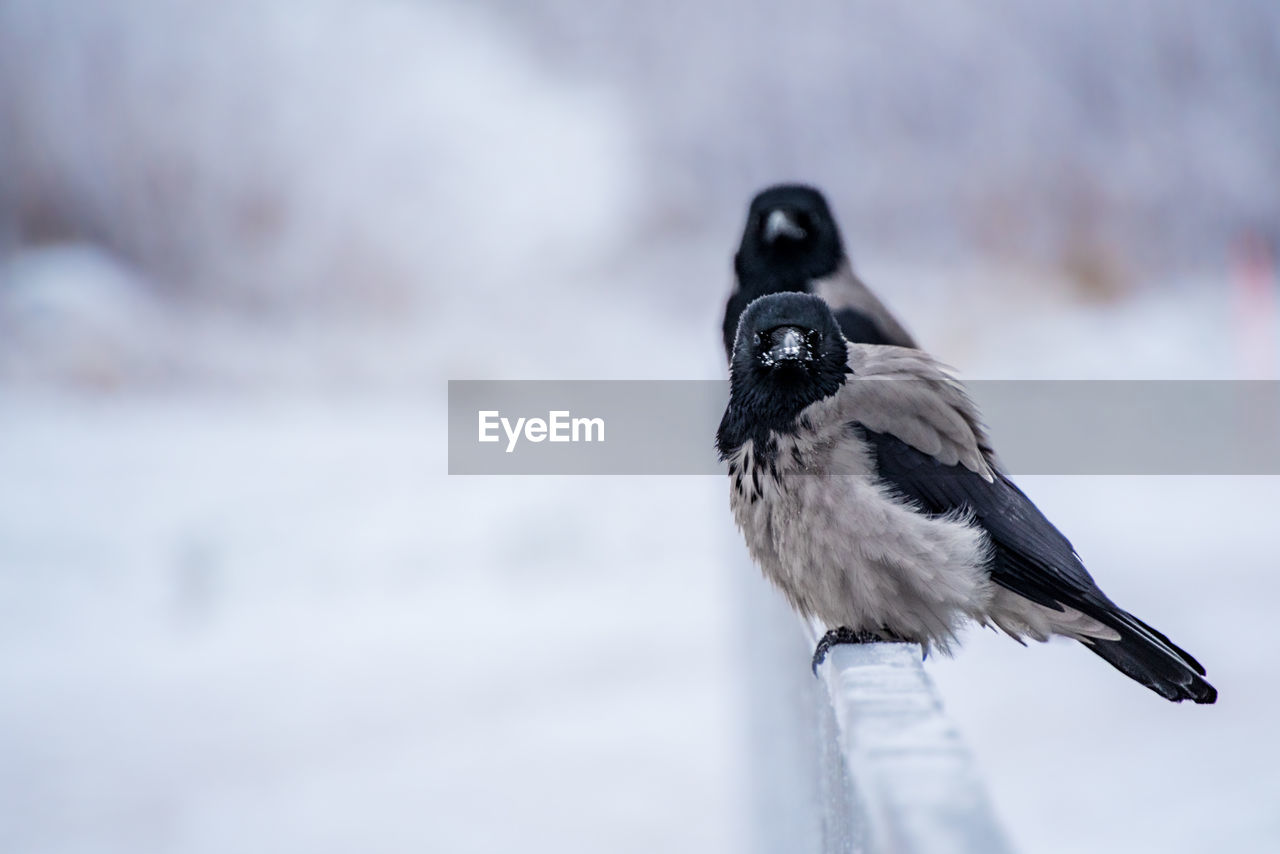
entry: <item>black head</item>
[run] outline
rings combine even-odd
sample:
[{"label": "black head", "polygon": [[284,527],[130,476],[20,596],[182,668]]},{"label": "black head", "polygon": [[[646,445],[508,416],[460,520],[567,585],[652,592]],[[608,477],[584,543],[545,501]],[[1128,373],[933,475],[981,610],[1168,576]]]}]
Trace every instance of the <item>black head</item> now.
[{"label": "black head", "polygon": [[729,405],[717,437],[720,454],[726,456],[750,437],[763,440],[769,430],[786,433],[795,430],[797,417],[809,405],[837,393],[848,374],[846,341],[828,306],[820,298],[807,294],[783,293],[762,296],[749,305],[740,318],[730,371],[731,385]]},{"label": "black head", "polygon": [[844,250],[837,226],[824,196],[816,188],[795,184],[783,184],[768,188],[756,195],[751,204],[741,243],[735,258],[735,268],[741,289],[753,296],[783,291],[808,291],[811,280],[825,277],[835,272],[844,256]]}]

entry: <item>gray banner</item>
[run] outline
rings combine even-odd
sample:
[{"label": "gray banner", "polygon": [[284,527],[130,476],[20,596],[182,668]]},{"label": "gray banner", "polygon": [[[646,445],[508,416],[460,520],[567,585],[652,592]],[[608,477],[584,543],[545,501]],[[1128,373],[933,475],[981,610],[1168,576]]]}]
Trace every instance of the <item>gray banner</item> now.
[{"label": "gray banner", "polygon": [[[974,381],[966,385],[981,410],[1005,472],[1012,474],[1280,474],[1280,383],[1267,381]],[[714,436],[728,398],[727,381],[449,381],[449,474],[720,474],[724,468],[716,459]]]}]

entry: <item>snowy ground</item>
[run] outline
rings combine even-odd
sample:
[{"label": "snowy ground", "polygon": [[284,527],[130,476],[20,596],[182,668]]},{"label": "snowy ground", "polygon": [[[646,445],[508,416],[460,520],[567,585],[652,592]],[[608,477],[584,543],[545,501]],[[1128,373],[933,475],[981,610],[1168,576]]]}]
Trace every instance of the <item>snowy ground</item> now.
[{"label": "snowy ground", "polygon": [[[721,483],[711,478],[450,478],[444,475],[442,387],[419,394],[65,393],[5,392],[0,403],[0,738],[0,848],[14,852],[296,850],[742,850],[750,830],[745,662],[737,652],[745,556],[729,530]],[[1271,515],[1280,500],[1277,478],[1037,478],[1022,483],[1075,542],[1111,594],[1201,657],[1223,697],[1215,708],[1168,705],[1068,643],[1025,649],[977,631],[957,658],[928,664],[985,771],[998,811],[1023,852],[1123,850],[1201,851],[1217,840],[1238,851],[1272,851],[1280,835],[1273,804],[1280,793],[1280,743],[1271,734],[1280,641],[1264,628],[1275,589]],[[710,371],[691,326],[678,326],[654,373],[671,377],[683,358]],[[1091,313],[1075,313],[1075,349],[1063,342],[1065,371],[1090,342]],[[1158,327],[1162,300],[1115,312]]]},{"label": "snowy ground", "polygon": [[714,519],[720,493],[709,479],[451,479],[443,476],[443,421],[432,405],[345,400],[258,405],[208,401],[7,400],[0,407],[0,585],[0,755],[0,848],[6,851],[250,851],[741,850],[736,816],[741,749],[722,560],[713,560],[722,531],[695,521]]}]

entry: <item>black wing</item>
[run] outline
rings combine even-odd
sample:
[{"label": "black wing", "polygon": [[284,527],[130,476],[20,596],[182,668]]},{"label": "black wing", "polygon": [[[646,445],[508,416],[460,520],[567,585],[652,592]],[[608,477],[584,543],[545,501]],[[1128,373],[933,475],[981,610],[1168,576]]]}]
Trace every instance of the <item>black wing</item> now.
[{"label": "black wing", "polygon": [[1069,541],[1010,480],[997,473],[993,482],[959,465],[946,465],[892,435],[861,429],[862,435],[873,449],[879,477],[897,493],[914,502],[933,516],[960,511],[970,513],[987,532],[995,550],[990,568],[994,582],[1035,602],[1059,611],[1064,604],[1100,619],[1093,611],[1114,608],[1090,576]]},{"label": "black wing", "polygon": [[930,514],[969,513],[987,533],[994,550],[989,568],[993,582],[1040,605],[1059,610],[1065,605],[1077,610],[1118,632],[1119,640],[1094,639],[1085,646],[1124,673],[1170,700],[1190,699],[1198,703],[1214,703],[1218,692],[1202,678],[1205,672],[1199,662],[1152,627],[1112,603],[1095,584],[1069,541],[1012,482],[996,471],[993,482],[959,465],[946,465],[888,433],[876,433],[855,423],[854,427],[871,448],[880,478],[892,489]]}]

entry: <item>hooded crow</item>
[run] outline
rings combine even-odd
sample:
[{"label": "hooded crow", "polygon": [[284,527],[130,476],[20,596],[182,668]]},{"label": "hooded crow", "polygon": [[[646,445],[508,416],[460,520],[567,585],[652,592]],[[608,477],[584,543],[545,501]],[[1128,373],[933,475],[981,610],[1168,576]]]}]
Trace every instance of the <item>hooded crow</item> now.
[{"label": "hooded crow", "polygon": [[717,434],[718,455],[728,463],[731,508],[753,557],[800,614],[832,626],[814,651],[814,670],[832,644],[878,640],[914,642],[947,651],[965,619],[1000,629],[1019,642],[1059,635],[1075,639],[1129,677],[1172,701],[1214,702],[1217,694],[1197,661],[1155,629],[1117,606],[1098,588],[1069,541],[1001,471],[976,410],[963,386],[921,350],[848,343],[829,307],[816,296],[788,293],[759,297],[743,312],[730,368],[730,400]]},{"label": "hooded crow", "polygon": [[735,286],[727,304],[722,328],[726,357],[731,359],[739,317],[750,301],[767,294],[783,292],[813,293],[823,298],[833,310],[847,340],[859,343],[917,347],[912,337],[854,273],[844,249],[839,231],[825,197],[816,188],[795,184],[781,184],[762,190],[752,201],[742,239],[734,260]]}]

